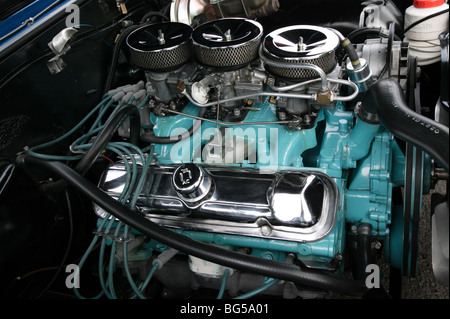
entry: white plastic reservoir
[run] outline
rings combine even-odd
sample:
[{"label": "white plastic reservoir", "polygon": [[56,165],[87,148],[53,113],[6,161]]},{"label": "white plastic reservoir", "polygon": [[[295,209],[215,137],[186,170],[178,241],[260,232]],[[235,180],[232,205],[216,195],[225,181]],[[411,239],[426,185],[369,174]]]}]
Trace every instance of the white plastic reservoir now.
[{"label": "white plastic reservoir", "polygon": [[409,55],[417,57],[418,65],[428,65],[440,61],[441,50],[438,38],[438,35],[449,28],[449,13],[447,12],[433,16],[431,15],[439,13],[449,8],[449,6],[445,0],[414,0],[413,5],[407,8],[405,12],[404,26],[405,30],[411,25],[417,21],[424,19],[424,21],[409,29],[405,34],[405,41],[409,41]]}]

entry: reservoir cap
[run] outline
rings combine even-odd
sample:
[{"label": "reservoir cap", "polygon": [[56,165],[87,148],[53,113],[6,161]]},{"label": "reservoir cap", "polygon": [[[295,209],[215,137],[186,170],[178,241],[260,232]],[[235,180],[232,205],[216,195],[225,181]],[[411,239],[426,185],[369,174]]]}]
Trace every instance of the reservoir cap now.
[{"label": "reservoir cap", "polygon": [[439,6],[445,3],[445,0],[414,0],[413,5],[417,8],[431,8]]}]

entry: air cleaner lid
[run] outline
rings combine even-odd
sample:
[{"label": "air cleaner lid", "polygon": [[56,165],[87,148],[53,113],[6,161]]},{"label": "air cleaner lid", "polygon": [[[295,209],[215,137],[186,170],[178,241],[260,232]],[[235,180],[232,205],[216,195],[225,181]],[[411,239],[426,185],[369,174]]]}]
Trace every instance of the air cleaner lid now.
[{"label": "air cleaner lid", "polygon": [[264,51],[271,56],[279,59],[300,60],[304,60],[315,59],[336,50],[339,45],[339,38],[334,32],[326,28],[307,25],[294,25],[275,30],[266,36],[264,40]]},{"label": "air cleaner lid", "polygon": [[192,32],[192,28],[186,24],[174,22],[163,22],[143,26],[132,32],[127,39],[127,45],[132,49],[143,52],[153,52],[163,50],[168,50],[186,42],[190,40]]},{"label": "air cleaner lid", "polygon": [[262,26],[258,23],[252,20],[240,18],[223,18],[225,19],[214,20],[201,25],[194,30],[192,37],[194,45],[198,45],[210,48],[222,48],[243,45],[249,41],[263,37],[262,36]]},{"label": "air cleaner lid", "polygon": [[188,25],[182,23],[172,22],[163,22],[146,25],[133,31],[127,38],[126,42],[130,52],[130,61],[135,66],[146,70],[158,72],[165,72],[173,70],[179,67],[188,61],[192,55],[191,40],[192,28]]}]

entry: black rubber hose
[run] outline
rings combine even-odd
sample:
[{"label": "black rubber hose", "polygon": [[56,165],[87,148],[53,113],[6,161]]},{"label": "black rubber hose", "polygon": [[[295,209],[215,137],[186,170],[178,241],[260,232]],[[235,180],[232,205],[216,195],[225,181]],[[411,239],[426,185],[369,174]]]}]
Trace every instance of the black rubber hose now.
[{"label": "black rubber hose", "polygon": [[361,107],[371,111],[375,109],[378,114],[380,122],[396,136],[405,141],[423,150],[435,159],[440,166],[449,172],[449,128],[446,126],[413,111],[407,105],[401,86],[395,81],[391,79],[383,79],[374,83],[365,94]]},{"label": "black rubber hose", "polygon": [[[200,127],[200,125],[195,126],[194,124],[188,131],[187,134],[176,135],[172,136],[156,136],[153,134],[144,134],[140,137],[142,141],[146,143],[161,144],[173,144],[188,138],[192,136]],[[203,108],[201,107],[199,111],[198,117],[202,117],[201,118],[205,115],[207,108]]]},{"label": "black rubber hose", "polygon": [[228,267],[283,280],[306,286],[332,291],[348,295],[359,296],[364,295],[368,290],[363,281],[355,281],[314,270],[304,269],[294,264],[284,263],[235,252],[192,239],[160,226],[118,202],[69,167],[62,163],[34,158],[27,155],[22,155],[17,158],[18,163],[28,165],[36,165],[48,170],[63,179],[85,196],[118,219],[135,229],[155,240],[187,254]]},{"label": "black rubber hose", "polygon": [[352,44],[348,38],[345,38],[342,42],[341,40],[341,45],[347,54],[351,62],[354,69],[357,70],[361,68],[362,67],[361,64],[360,60],[355,48],[354,48]]},{"label": "black rubber hose", "polygon": [[139,147],[140,145],[141,125],[141,119],[139,110],[136,106],[135,109],[130,111],[128,118],[130,119],[130,130],[129,141],[130,143]]},{"label": "black rubber hose", "polygon": [[140,138],[140,117],[138,108],[134,105],[130,104],[125,104],[117,110],[105,125],[101,132],[97,136],[89,149],[75,167],[76,171],[83,175],[87,172],[104,149],[107,144],[112,138],[117,131],[119,127],[127,117],[130,118],[130,144],[138,145]]},{"label": "black rubber hose", "polygon": [[342,34],[342,33],[335,29],[330,28],[330,30],[334,32],[338,37],[340,42],[341,47],[345,52],[348,56],[351,62],[354,69],[355,70],[359,70],[362,66],[360,60],[355,48],[354,47],[349,39]]},{"label": "black rubber hose", "polygon": [[[373,36],[385,38],[389,37],[388,36],[388,34],[382,33],[383,29],[382,28],[372,27],[363,27],[358,29],[357,29],[348,34],[347,37],[352,43],[356,43],[359,42],[360,38],[364,38],[363,41],[368,36],[372,35]],[[394,35],[395,40],[400,41],[401,39],[398,35]]]},{"label": "black rubber hose", "polygon": [[357,236],[356,265],[357,269],[356,270],[356,279],[365,279],[367,274],[366,272],[366,268],[368,265],[373,263],[372,258],[372,233],[371,235],[372,227],[369,223],[361,223],[358,227],[357,232]]},{"label": "black rubber hose", "polygon": [[147,19],[154,17],[158,17],[167,20],[165,21],[170,21],[170,19],[164,13],[157,11],[152,11],[147,13],[141,18],[140,23],[145,23]]},{"label": "black rubber hose", "polygon": [[111,88],[115,74],[118,60],[122,46],[128,35],[133,31],[142,26],[143,25],[133,25],[124,29],[118,37],[114,47],[112,59],[110,66],[105,83],[104,94],[106,94]]}]

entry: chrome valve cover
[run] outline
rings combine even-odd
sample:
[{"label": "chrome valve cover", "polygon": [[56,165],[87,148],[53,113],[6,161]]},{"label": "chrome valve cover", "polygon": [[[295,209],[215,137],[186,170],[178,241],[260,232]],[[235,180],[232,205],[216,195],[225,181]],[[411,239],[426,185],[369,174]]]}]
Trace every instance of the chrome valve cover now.
[{"label": "chrome valve cover", "polygon": [[[151,220],[163,226],[191,230],[302,242],[315,241],[325,237],[334,227],[338,206],[338,189],[334,181],[328,176],[320,172],[302,171],[295,171],[271,173],[261,173],[257,170],[198,166],[191,163],[176,167],[154,166],[148,176],[148,182],[141,193],[137,202],[138,210]],[[119,196],[126,182],[126,172],[122,164],[114,164],[105,172],[100,184],[101,188],[114,198]],[[101,209],[96,207],[98,215],[102,215]]]}]

